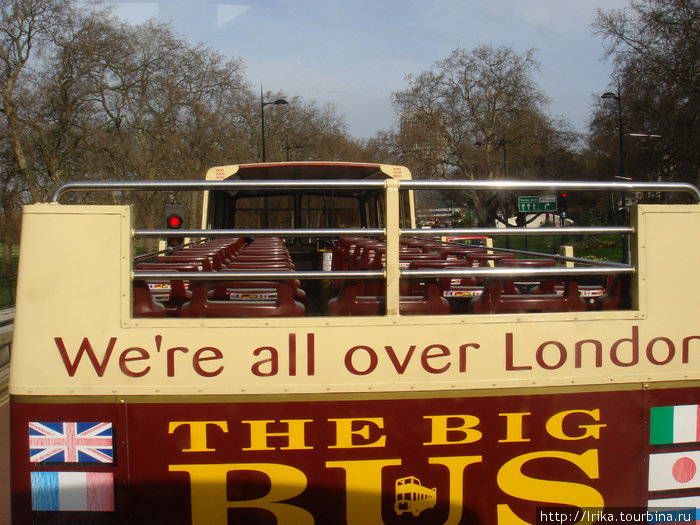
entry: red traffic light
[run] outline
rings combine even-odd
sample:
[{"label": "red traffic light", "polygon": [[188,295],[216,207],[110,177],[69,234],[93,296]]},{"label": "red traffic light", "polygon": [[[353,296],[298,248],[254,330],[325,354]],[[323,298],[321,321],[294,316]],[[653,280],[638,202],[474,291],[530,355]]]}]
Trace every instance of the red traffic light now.
[{"label": "red traffic light", "polygon": [[168,228],[173,229],[177,229],[181,227],[184,221],[182,217],[178,215],[174,214],[173,214],[169,216],[168,216],[166,221]]}]

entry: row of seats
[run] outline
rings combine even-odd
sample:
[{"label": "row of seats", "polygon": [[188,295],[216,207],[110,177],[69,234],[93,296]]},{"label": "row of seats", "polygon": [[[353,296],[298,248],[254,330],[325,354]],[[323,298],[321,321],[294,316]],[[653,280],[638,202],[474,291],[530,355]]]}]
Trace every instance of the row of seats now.
[{"label": "row of seats", "polygon": [[306,295],[299,281],[295,279],[278,281],[233,279],[233,274],[245,271],[283,271],[296,269],[289,253],[281,238],[258,238],[249,243],[241,238],[212,240],[157,257],[155,262],[138,264],[134,269],[139,270],[170,272],[175,271],[202,271],[232,274],[231,279],[150,282],[134,280],[134,316],[139,317],[238,317],[305,316]]},{"label": "row of seats", "polygon": [[[610,279],[603,285],[580,287],[578,281],[552,278],[534,280],[503,278],[466,277],[411,280],[405,279],[401,281],[399,306],[400,314],[494,313],[555,312],[618,308],[624,295],[626,281],[622,278]],[[555,259],[518,259],[511,253],[494,253],[481,246],[450,246],[434,241],[407,240],[399,246],[400,267],[411,269],[453,269],[496,266],[514,268],[555,267]],[[385,308],[385,288],[382,280],[333,280],[338,295],[328,303],[328,310],[330,315],[379,315]],[[334,249],[332,268],[339,270],[367,270],[383,268],[387,248],[383,241],[358,238],[339,239]]]},{"label": "row of seats", "polygon": [[[295,265],[283,240],[278,238],[258,238],[250,240],[236,238],[211,240],[159,256],[152,262],[138,264],[134,269],[155,272],[216,272],[225,277],[226,272],[237,273],[236,278],[227,279],[193,280],[134,281],[134,317],[287,317],[307,315],[307,294],[298,279],[241,279],[241,271],[294,271]],[[399,310],[402,315],[438,315],[454,313],[514,313],[580,311],[595,309],[618,309],[627,295],[628,279],[610,277],[604,284],[583,286],[575,280],[566,280],[561,277],[538,279],[488,278],[471,276],[415,279],[402,278],[400,285]],[[399,264],[403,270],[447,270],[480,267],[556,267],[555,259],[516,259],[512,253],[494,253],[481,246],[456,246],[429,239],[423,240],[405,239],[399,245]],[[335,279],[330,280],[333,297],[318,308],[319,297],[313,297],[313,312],[322,311],[333,316],[383,315],[386,308],[386,287],[383,279]],[[333,249],[331,271],[357,271],[382,269],[386,263],[386,244],[383,239],[339,238]]]}]

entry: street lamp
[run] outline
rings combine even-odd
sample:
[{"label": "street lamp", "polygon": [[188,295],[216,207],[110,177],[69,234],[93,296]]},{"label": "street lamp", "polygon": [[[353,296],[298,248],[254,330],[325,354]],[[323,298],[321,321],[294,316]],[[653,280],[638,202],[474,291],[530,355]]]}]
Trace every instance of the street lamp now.
[{"label": "street lamp", "polygon": [[[623,130],[622,113],[621,98],[618,94],[611,92],[606,92],[600,97],[603,99],[614,99],[617,101],[618,113],[618,121],[619,143],[619,176],[624,179],[624,157]],[[618,90],[619,93],[619,87]]]},{"label": "street lamp", "polygon": [[653,138],[662,138],[662,136],[658,134],[638,133],[629,133],[628,135],[632,137]]},{"label": "street lamp", "polygon": [[289,152],[292,149],[303,149],[303,146],[298,144],[296,145],[290,146],[289,144],[288,137],[286,140],[286,161],[290,161]]},{"label": "street lamp", "polygon": [[280,98],[271,102],[263,102],[263,90],[261,85],[260,99],[261,107],[261,125],[262,147],[262,161],[266,162],[265,132],[264,123],[265,125],[264,112],[264,107],[268,105],[283,105],[288,103],[284,98]]}]

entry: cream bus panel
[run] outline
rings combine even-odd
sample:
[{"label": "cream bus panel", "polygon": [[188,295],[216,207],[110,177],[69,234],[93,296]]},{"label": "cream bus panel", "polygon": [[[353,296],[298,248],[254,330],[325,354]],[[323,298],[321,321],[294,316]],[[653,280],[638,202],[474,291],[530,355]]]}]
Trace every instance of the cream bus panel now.
[{"label": "cream bus panel", "polygon": [[11,394],[100,394],[104,395],[297,393],[426,391],[639,382],[697,379],[700,359],[700,330],[696,319],[700,306],[700,245],[683,242],[684,233],[700,230],[700,206],[641,206],[638,219],[638,309],[626,311],[483,315],[217,319],[133,319],[130,314],[131,286],[129,275],[131,232],[129,209],[124,207],[37,205],[25,209],[16,325]]},{"label": "cream bus panel", "polygon": [[[129,269],[131,257],[129,208],[124,206],[64,206],[53,204],[40,204],[25,207],[22,226],[21,251],[14,337],[14,347],[21,350],[14,353],[11,363],[14,384],[35,384],[51,390],[66,387],[65,379],[56,373],[53,351],[46,348],[46,343],[52,340],[52,333],[118,333],[120,329],[120,315],[129,316],[128,310],[120,313],[120,308],[130,303],[130,286]],[[86,382],[86,388],[90,391],[92,382],[101,389],[105,380],[98,378]]]}]

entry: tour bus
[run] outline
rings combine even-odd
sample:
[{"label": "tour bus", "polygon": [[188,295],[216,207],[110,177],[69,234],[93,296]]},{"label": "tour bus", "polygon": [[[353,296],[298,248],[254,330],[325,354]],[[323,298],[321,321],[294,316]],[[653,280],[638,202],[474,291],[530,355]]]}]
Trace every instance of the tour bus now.
[{"label": "tour bus", "polygon": [[[49,202],[27,205],[23,212],[15,326],[10,376],[12,517],[13,524],[352,524],[463,524],[532,525],[544,523],[695,522],[700,501],[700,191],[687,183],[413,180],[407,167],[337,162],[234,164],[210,169],[205,178],[154,181],[76,182],[61,185]],[[439,232],[416,228],[414,198],[418,192],[546,197],[560,191],[581,202],[600,192],[608,199],[631,193],[630,223],[591,227],[450,228]],[[162,196],[167,213],[160,228],[145,228],[128,203],[138,191]],[[576,255],[580,239],[617,238],[625,253],[607,260]],[[431,505],[396,507],[398,479],[429,488]],[[505,235],[543,247],[529,252],[498,241]],[[484,236],[490,243],[473,245],[441,239]],[[176,196],[184,195],[187,206],[172,206]],[[193,216],[195,198],[202,218]]]}]

